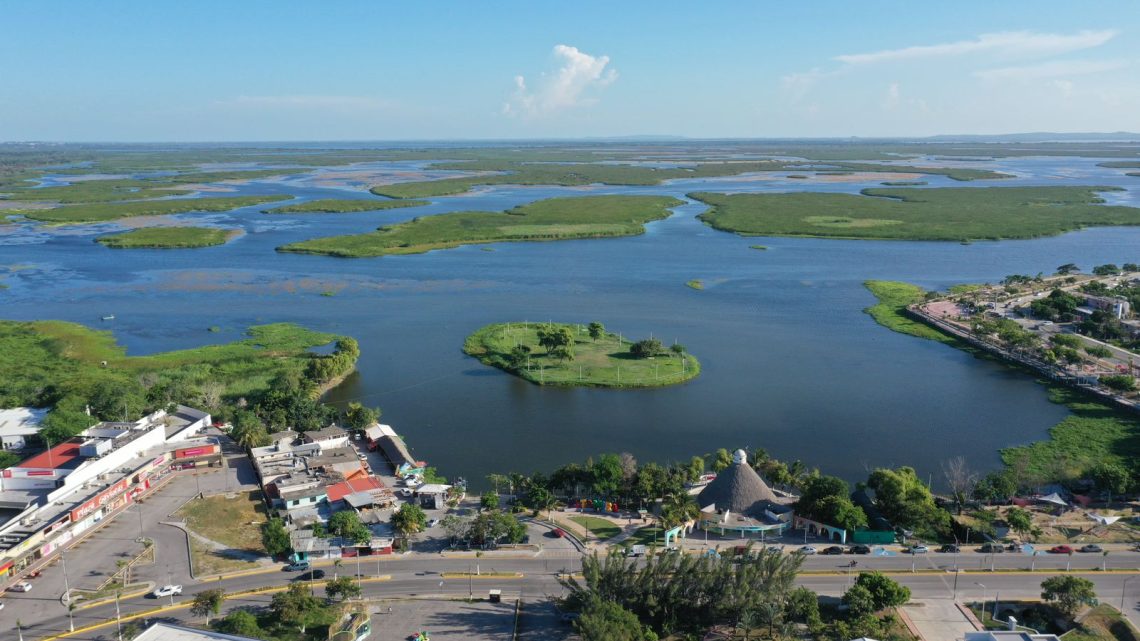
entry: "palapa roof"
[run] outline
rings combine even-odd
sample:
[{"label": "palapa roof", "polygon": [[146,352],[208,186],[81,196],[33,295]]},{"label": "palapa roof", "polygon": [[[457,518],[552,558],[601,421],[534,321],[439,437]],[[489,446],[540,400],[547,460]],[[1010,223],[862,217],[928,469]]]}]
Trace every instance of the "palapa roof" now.
[{"label": "palapa roof", "polygon": [[755,470],[747,462],[747,457],[743,450],[737,450],[733,456],[733,464],[717,474],[717,478],[704,488],[697,497],[698,505],[703,509],[713,505],[718,512],[728,510],[735,513],[749,515],[760,512],[768,504],[776,502],[776,496]]}]

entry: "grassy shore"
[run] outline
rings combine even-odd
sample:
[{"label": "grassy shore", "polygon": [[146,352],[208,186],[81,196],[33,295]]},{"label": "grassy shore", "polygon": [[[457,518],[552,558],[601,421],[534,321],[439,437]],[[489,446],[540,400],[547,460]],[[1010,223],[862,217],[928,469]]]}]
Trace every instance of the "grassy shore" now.
[{"label": "grassy shore", "polygon": [[903,282],[870,280],[863,284],[878,300],[876,304],[863,310],[881,325],[897,332],[952,344],[957,343],[954,338],[918,321],[912,319],[904,314],[906,306],[923,301],[926,292],[920,287]]},{"label": "grassy shore", "polygon": [[[541,323],[522,323],[489,324],[466,338],[463,352],[475,357],[485,364],[497,367],[531,382],[542,385],[612,387],[629,388],[671,385],[695,378],[700,372],[700,364],[694,356],[685,353],[683,359],[671,353],[653,358],[636,358],[629,351],[632,341],[609,332],[595,341],[588,336],[585,325],[569,324],[553,324],[570,329],[575,338],[573,360],[560,361],[548,355],[546,349],[538,344],[537,330]],[[530,348],[529,356],[516,365],[510,353],[518,344]]]},{"label": "grassy shore", "polygon": [[[1021,472],[1027,478],[1074,478],[1101,461],[1119,462],[1126,466],[1140,454],[1140,418],[1096,401],[1082,392],[1063,386],[1049,384],[1049,398],[1052,402],[1065,405],[1072,414],[1048,430],[1051,438],[1025,445],[1001,449],[1001,457],[1006,465]],[[972,351],[967,344],[902,314],[906,306],[923,299],[925,292],[919,287],[906,283],[886,281],[868,281],[864,284],[879,300],[878,304],[864,310],[880,324],[897,332],[938,341]]]},{"label": "grassy shore", "polygon": [[694,193],[689,196],[711,205],[711,209],[700,215],[701,220],[715,228],[744,235],[831,237],[835,238],[963,241],[981,239],[1031,238],[1054,235],[1091,226],[1140,225],[1140,208],[1104,205],[1097,192],[1118,190],[1106,187],[991,187],[987,188],[883,189],[864,189],[861,195],[810,192],[755,194]]},{"label": "grassy shore", "polygon": [[670,216],[669,208],[681,205],[682,201],[670,197],[656,196],[594,196],[596,197],[556,198],[534,202],[505,212],[460,212],[421,217],[408,222],[382,227],[375,232],[302,241],[278,248],[285,252],[320,254],[343,257],[370,257],[394,254],[411,254],[472,244],[512,241],[543,241],[626,236],[643,233],[645,223]]},{"label": "grassy shore", "polygon": [[[116,178],[93,180],[84,180],[65,185],[33,188],[35,183],[28,182],[12,190],[11,200],[57,202],[66,204],[83,203],[101,203],[119,201],[130,201],[190,194],[194,189],[186,185],[214,183],[226,181],[244,181],[300,173],[308,170],[296,169],[264,169],[266,170],[215,171],[205,172],[195,171],[166,175],[135,178]],[[82,170],[86,174],[92,170]]]},{"label": "grassy shore", "polygon": [[390,209],[421,206],[431,204],[426,201],[400,200],[352,199],[322,199],[302,203],[263,210],[263,213],[272,214],[305,213],[349,213],[386,210]]},{"label": "grassy shore", "polygon": [[111,248],[127,249],[132,248],[197,248],[220,245],[239,234],[239,230],[230,230],[201,227],[156,227],[154,228],[142,228],[123,233],[102,236],[96,239],[97,242]]},{"label": "grassy shore", "polygon": [[99,331],[74,323],[59,321],[0,321],[0,352],[7,356],[0,360],[0,379],[7,382],[0,389],[0,407],[51,404],[69,396],[86,397],[91,390],[104,383],[134,382],[141,376],[167,377],[188,385],[210,382],[222,384],[225,398],[248,396],[266,389],[270,380],[281,373],[301,374],[316,355],[310,352],[311,348],[328,344],[342,337],[284,323],[250,327],[245,339],[229,343],[141,356],[128,356],[109,331]]},{"label": "grassy shore", "polygon": [[246,196],[140,201],[113,203],[99,203],[68,205],[53,209],[35,210],[26,210],[22,212],[26,218],[56,224],[72,224],[109,221],[129,217],[156,215],[167,215],[194,212],[221,212],[249,206],[292,199],[289,195],[266,195],[264,196]]},{"label": "grassy shore", "polygon": [[[813,169],[810,163],[770,160],[743,162],[703,162],[681,168],[658,168],[635,165],[583,163],[567,164],[541,164],[488,159],[475,161],[435,164],[432,168],[487,173],[479,176],[467,176],[436,180],[392,184],[373,187],[371,193],[392,198],[422,198],[464,193],[478,185],[501,185],[505,184],[579,186],[593,184],[624,185],[655,185],[667,180],[721,177],[759,172]],[[901,172],[943,175],[955,180],[966,180],[1006,178],[1006,174],[984,170],[950,167],[917,167],[847,162],[828,162],[828,166],[846,173],[857,172],[896,173]]]}]

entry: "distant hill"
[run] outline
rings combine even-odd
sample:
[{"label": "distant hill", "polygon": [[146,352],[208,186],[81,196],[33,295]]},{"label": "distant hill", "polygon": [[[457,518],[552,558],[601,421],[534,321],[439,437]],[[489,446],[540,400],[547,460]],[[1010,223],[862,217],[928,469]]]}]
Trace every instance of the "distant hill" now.
[{"label": "distant hill", "polygon": [[1072,133],[1038,132],[991,135],[942,135],[923,138],[918,140],[930,142],[972,142],[1005,143],[1086,142],[1140,142],[1140,133],[1124,132],[1094,132]]}]

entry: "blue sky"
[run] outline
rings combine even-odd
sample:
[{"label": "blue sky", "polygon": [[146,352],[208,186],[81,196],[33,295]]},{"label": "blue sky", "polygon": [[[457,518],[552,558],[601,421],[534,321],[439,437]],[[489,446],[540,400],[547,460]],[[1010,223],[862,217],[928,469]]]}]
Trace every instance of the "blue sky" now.
[{"label": "blue sky", "polygon": [[1085,3],[1041,1],[877,2],[368,2],[214,1],[170,2],[7,1],[0,19],[0,140],[115,141],[370,140],[526,138],[665,134],[698,137],[917,136],[962,133],[1140,130],[1140,3],[1133,1]]}]

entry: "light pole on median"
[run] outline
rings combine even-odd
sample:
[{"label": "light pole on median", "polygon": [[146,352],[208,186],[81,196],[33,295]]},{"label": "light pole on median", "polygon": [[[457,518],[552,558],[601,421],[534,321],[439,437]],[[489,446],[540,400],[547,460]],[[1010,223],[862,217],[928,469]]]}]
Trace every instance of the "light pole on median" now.
[{"label": "light pole on median", "polygon": [[1121,614],[1124,614],[1124,608],[1126,592],[1126,587],[1128,582],[1140,577],[1133,576],[1124,580],[1122,584],[1121,601],[1120,610]]}]

